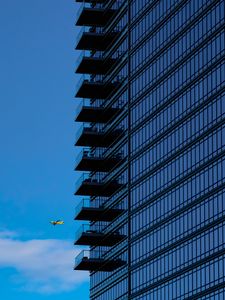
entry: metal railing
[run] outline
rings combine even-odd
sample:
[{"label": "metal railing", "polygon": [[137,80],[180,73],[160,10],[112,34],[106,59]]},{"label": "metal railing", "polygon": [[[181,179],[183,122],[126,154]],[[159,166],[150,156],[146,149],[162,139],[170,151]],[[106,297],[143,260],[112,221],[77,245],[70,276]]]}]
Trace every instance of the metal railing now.
[{"label": "metal railing", "polygon": [[79,9],[77,11],[76,15],[76,19],[77,21],[80,16],[84,8],[103,8],[102,4],[101,3],[97,3],[97,1],[92,1],[92,3],[89,3],[84,0],[83,1],[79,1],[80,5]]},{"label": "metal railing", "polygon": [[102,259],[100,260],[104,259],[105,253],[105,251],[96,251],[84,250],[82,251],[76,256],[75,261],[75,267],[79,265],[82,261],[88,261],[90,259]]},{"label": "metal railing", "polygon": [[[112,255],[108,255],[108,253],[108,252],[101,250],[103,251],[93,250],[82,250],[75,258],[75,268],[82,262],[94,261],[98,261],[99,260],[104,265],[108,260],[116,262],[120,261],[121,263],[122,259],[118,256],[110,257]],[[108,259],[107,257],[108,256]]]},{"label": "metal railing", "polygon": [[75,234],[75,241],[76,241],[81,237],[83,233],[86,234],[96,234],[100,233],[99,234],[103,233],[103,231],[105,227],[106,226],[100,225],[94,225],[90,226],[89,224],[82,224],[78,229]]},{"label": "metal railing", "polygon": [[[91,100],[88,98],[80,98],[82,99],[76,108],[75,113],[75,120],[80,113],[84,107],[89,108],[101,108],[106,110],[111,108],[112,107],[106,107],[104,106],[108,103],[106,101],[101,103],[99,106],[95,105],[91,105]],[[121,100],[122,101],[118,101],[112,108],[115,108],[119,109],[123,107],[124,106],[124,102]],[[87,121],[86,123],[88,123]]]},{"label": "metal railing", "polygon": [[98,208],[103,209],[105,206],[102,204],[97,204],[95,200],[94,202],[89,199],[91,198],[83,198],[76,207],[75,210],[75,216],[76,216],[80,213],[83,208]]},{"label": "metal railing", "polygon": [[104,84],[115,83],[122,83],[125,79],[125,77],[121,75],[118,75],[114,77],[115,78],[110,81],[106,81],[102,79],[101,80],[99,79],[100,80],[90,79],[91,80],[85,79],[85,80],[91,83],[100,83]]},{"label": "metal railing", "polygon": [[116,184],[124,184],[124,176],[122,175],[117,178],[113,180],[109,180],[109,181],[104,179],[99,176],[96,178],[92,178],[88,172],[84,172],[77,180],[75,184],[75,190],[77,191],[82,184],[98,184],[105,185],[107,188],[107,185],[111,183]]},{"label": "metal railing", "polygon": [[79,190],[78,189],[82,184],[84,182],[91,182],[90,173],[88,173],[84,172],[77,180],[75,183],[75,190]]},{"label": "metal railing", "polygon": [[[108,133],[107,132],[107,131],[103,129],[96,128],[95,125],[96,124],[89,125],[92,123],[85,122],[83,123],[82,123],[76,132],[75,137],[75,141],[76,141],[80,138],[83,133],[98,134],[100,135]],[[117,130],[121,130],[122,132],[122,127],[121,129],[117,129]]]},{"label": "metal railing", "polygon": [[77,206],[76,205],[75,212],[75,216],[76,216],[81,212],[82,208],[90,208],[91,206],[91,202],[89,198],[83,198]]},{"label": "metal railing", "polygon": [[90,259],[91,255],[91,252],[88,250],[84,250],[82,251],[76,256],[75,261],[75,269],[83,260],[87,260]]},{"label": "metal railing", "polygon": [[[94,178],[90,176],[90,172],[83,172],[82,174],[77,180],[75,184],[75,189],[77,190],[83,183],[90,184],[99,184],[103,185],[106,184],[106,185],[110,182],[106,182],[105,179],[104,181],[100,175]],[[111,183],[115,183],[122,184],[124,180],[124,177],[122,175],[117,178],[117,179],[110,181]]]},{"label": "metal railing", "polygon": [[[103,129],[96,128],[94,123],[91,127],[90,124],[90,123],[85,122],[83,123],[82,123],[76,132],[75,137],[75,141],[76,141],[80,138],[83,133],[87,133],[94,134],[92,133],[101,134],[106,134],[110,133],[109,130],[103,128]],[[118,136],[118,138],[123,135],[124,130],[124,126],[122,124],[118,126],[113,130],[110,132],[116,132],[121,133]]]},{"label": "metal railing", "polygon": [[94,151],[87,147],[84,147],[78,154],[76,157],[75,164],[77,166],[83,158],[92,158],[96,157],[94,153]]},{"label": "metal railing", "polygon": [[[107,157],[104,155],[102,154],[104,153],[97,154],[90,148],[84,147],[86,148],[82,148],[76,156],[75,163],[75,170],[76,168],[82,160],[82,159],[89,158],[95,160],[100,160],[105,161],[106,164],[107,162],[107,160],[110,159],[114,159],[119,161],[118,163],[124,158],[123,151],[119,151],[118,153],[113,153],[111,156]],[[114,168],[118,167],[117,166],[117,164],[115,164]]]},{"label": "metal railing", "polygon": [[76,47],[79,42],[81,38],[84,33],[89,33],[104,34],[104,36],[106,36],[113,33],[121,33],[123,28],[124,27],[118,26],[113,30],[109,31],[111,32],[106,32],[104,29],[104,27],[85,26],[82,26],[79,33],[78,32],[77,39],[76,37],[77,42],[75,46],[76,49]]},{"label": "metal railing", "polygon": [[[110,82],[102,80],[103,79],[99,80],[91,79],[90,75],[84,74],[83,74],[80,79],[76,85],[76,86],[75,90],[78,91],[81,87],[84,82],[96,84],[101,83],[101,84],[118,83],[118,84],[123,83],[123,82],[125,79],[123,76],[119,75],[117,76],[111,81]],[[113,92],[112,93],[113,95]]]}]

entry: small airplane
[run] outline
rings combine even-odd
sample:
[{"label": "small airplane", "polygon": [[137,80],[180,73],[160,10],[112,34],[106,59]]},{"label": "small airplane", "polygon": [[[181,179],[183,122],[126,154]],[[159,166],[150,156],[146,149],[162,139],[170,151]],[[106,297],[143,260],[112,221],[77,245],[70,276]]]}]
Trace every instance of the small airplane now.
[{"label": "small airplane", "polygon": [[63,225],[64,223],[64,221],[60,220],[56,220],[58,221],[50,221],[51,224],[55,226],[56,225]]}]

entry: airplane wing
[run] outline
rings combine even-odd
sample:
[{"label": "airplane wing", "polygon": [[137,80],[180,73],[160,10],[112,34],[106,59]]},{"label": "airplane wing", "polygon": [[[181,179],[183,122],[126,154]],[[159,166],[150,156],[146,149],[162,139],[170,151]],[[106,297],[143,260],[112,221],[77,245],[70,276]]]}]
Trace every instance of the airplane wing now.
[{"label": "airplane wing", "polygon": [[57,221],[57,224],[60,225],[64,224],[64,221]]},{"label": "airplane wing", "polygon": [[53,225],[63,225],[64,223],[64,221],[60,220],[56,220],[58,221],[51,221],[49,222]]}]

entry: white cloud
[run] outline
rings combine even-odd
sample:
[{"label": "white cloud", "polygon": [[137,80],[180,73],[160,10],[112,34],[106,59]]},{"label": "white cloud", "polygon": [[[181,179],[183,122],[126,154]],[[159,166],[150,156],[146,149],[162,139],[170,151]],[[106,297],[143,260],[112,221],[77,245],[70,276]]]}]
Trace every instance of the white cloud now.
[{"label": "white cloud", "polygon": [[72,290],[76,288],[81,284],[88,281],[89,277],[88,272],[74,271],[73,266],[75,256],[79,253],[79,250],[75,250],[71,242],[63,240],[33,240],[23,241],[18,239],[15,232],[5,230],[0,232],[0,268],[13,268],[16,272],[15,276],[10,279],[19,284],[24,289],[28,291],[33,291],[41,293],[55,293]]}]

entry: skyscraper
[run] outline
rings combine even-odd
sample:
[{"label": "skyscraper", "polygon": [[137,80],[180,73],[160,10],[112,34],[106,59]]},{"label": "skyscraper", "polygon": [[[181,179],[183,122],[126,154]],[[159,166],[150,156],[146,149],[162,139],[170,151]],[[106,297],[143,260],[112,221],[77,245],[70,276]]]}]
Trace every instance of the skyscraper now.
[{"label": "skyscraper", "polygon": [[84,172],[76,185],[75,195],[86,197],[78,206],[75,219],[85,221],[76,234],[75,244],[89,246],[91,250],[85,250],[76,258],[75,270],[90,270],[90,299],[95,300],[133,299],[138,300],[150,299],[157,300],[225,299],[225,156],[224,45],[224,0],[110,0],[82,1],[76,24],[82,28],[75,48],[82,51],[75,71],[82,75],[75,96],[81,104],[76,117],[76,122],[83,122],[74,145],[83,147],[76,165],[76,170]]}]

